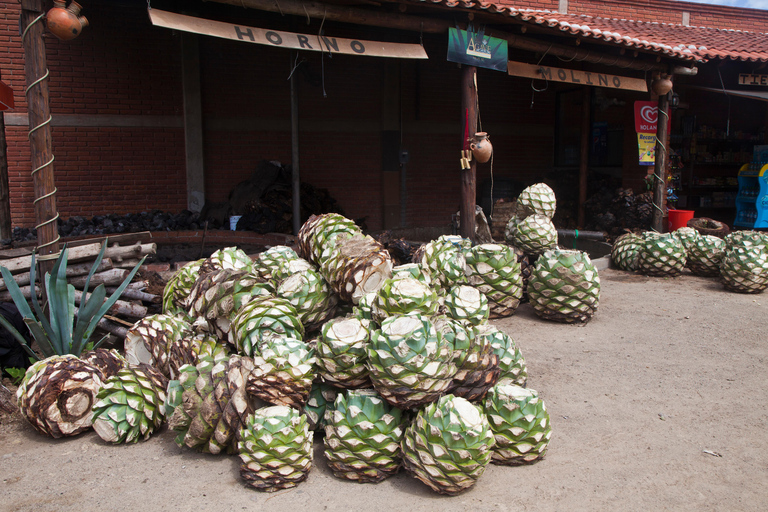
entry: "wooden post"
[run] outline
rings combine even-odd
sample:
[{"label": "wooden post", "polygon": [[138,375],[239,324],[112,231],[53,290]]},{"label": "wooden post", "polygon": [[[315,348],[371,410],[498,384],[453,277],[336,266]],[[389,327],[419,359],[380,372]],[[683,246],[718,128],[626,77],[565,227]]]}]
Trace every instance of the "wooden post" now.
[{"label": "wooden post", "polygon": [[12,237],[12,228],[10,202],[10,191],[8,171],[7,150],[7,146],[4,121],[4,113],[0,111],[0,239],[8,239]]},{"label": "wooden post", "polygon": [[657,177],[654,182],[652,228],[656,232],[664,232],[664,221],[665,213],[664,209],[666,189],[666,163],[668,140],[668,96],[665,94],[658,97],[658,114],[655,155],[654,172]]},{"label": "wooden post", "polygon": [[205,202],[204,136],[203,127],[202,98],[200,75],[199,41],[197,35],[182,32],[180,36],[181,40],[182,78],[184,125],[186,164],[187,209],[194,212],[201,212]]},{"label": "wooden post", "polygon": [[301,214],[300,175],[299,118],[298,91],[298,87],[295,68],[298,56],[298,52],[290,52],[289,55],[291,60],[290,91],[291,117],[291,149],[292,161],[291,165],[292,173],[292,226],[294,235],[297,235],[302,225]]},{"label": "wooden post", "polygon": [[578,208],[577,223],[579,229],[584,229],[585,223],[585,210],[584,206],[587,199],[588,173],[589,153],[591,134],[591,87],[583,87],[582,110],[581,147],[579,178]]},{"label": "wooden post", "polygon": [[[475,240],[476,175],[476,162],[473,158],[470,163],[470,168],[461,171],[460,236]],[[464,65],[462,69],[462,125],[467,127],[466,137],[472,137],[477,130],[477,95],[476,78],[477,72],[476,67]]]},{"label": "wooden post", "polygon": [[43,39],[44,25],[43,0],[22,0],[21,24],[25,62],[25,73],[27,88],[27,106],[30,134],[30,148],[35,200],[34,204],[37,230],[38,251],[40,255],[40,276],[53,268],[54,260],[45,260],[45,255],[58,253],[59,249],[56,218],[57,214],[54,177],[52,161],[52,141],[50,121],[49,90],[46,76],[47,70],[45,47]]}]

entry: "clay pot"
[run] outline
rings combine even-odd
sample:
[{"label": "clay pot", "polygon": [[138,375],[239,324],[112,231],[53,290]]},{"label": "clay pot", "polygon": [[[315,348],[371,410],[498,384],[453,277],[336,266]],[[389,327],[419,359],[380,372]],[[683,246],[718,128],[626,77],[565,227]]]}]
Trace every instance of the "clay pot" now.
[{"label": "clay pot", "polygon": [[652,81],[652,89],[654,93],[660,96],[665,95],[671,91],[673,87],[673,83],[671,79],[667,76],[663,76]]},{"label": "clay pot", "polygon": [[77,37],[84,27],[88,25],[88,20],[83,16],[78,16],[82,7],[73,0],[69,6],[65,8],[65,0],[54,0],[54,7],[49,10],[46,16],[47,24],[49,31],[61,40],[71,40]]},{"label": "clay pot", "polygon": [[470,145],[475,160],[480,163],[485,163],[489,161],[493,152],[493,148],[486,132],[479,132],[474,134],[474,140]]}]

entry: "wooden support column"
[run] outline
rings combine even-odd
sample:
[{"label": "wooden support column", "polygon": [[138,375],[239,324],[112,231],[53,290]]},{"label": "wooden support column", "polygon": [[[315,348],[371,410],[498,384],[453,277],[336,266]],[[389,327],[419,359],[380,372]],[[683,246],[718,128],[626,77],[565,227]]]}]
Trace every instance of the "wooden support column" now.
[{"label": "wooden support column", "polygon": [[181,32],[181,39],[183,100],[186,165],[186,173],[187,207],[190,211],[200,212],[205,204],[205,177],[204,164],[202,112],[199,53],[199,40],[196,34]]},{"label": "wooden support column", "polygon": [[588,175],[589,152],[591,136],[591,93],[592,89],[589,87],[583,87],[582,108],[581,144],[579,176],[578,209],[577,224],[579,229],[584,229],[585,221],[585,211],[584,206],[587,199]]},{"label": "wooden support column", "polygon": [[[474,240],[476,223],[475,217],[476,195],[476,162],[473,158],[470,163],[470,168],[461,171],[460,236]],[[477,93],[476,80],[477,72],[476,67],[464,65],[462,69],[462,103],[461,118],[462,124],[467,126],[467,137],[472,137],[477,130]]]},{"label": "wooden support column", "polygon": [[5,132],[4,113],[0,111],[0,239],[9,239],[12,235],[12,228],[10,202],[10,191],[8,171],[7,150],[7,145]]},{"label": "wooden support column", "polygon": [[654,207],[651,228],[658,233],[664,232],[664,221],[665,213],[664,209],[666,190],[666,165],[668,142],[668,98],[666,94],[659,96],[658,101],[657,139],[656,143],[654,170],[656,177],[654,181],[653,200]]},{"label": "wooden support column", "polygon": [[402,207],[401,184],[401,168],[399,157],[401,141],[400,122],[401,105],[400,90],[400,63],[398,59],[387,59],[384,64],[381,91],[381,137],[382,161],[383,213],[383,229],[389,229],[404,225],[401,214]]},{"label": "wooden support column", "polygon": [[299,134],[299,119],[298,86],[296,75],[295,62],[297,62],[297,52],[289,52],[291,70],[290,81],[291,126],[291,147],[292,161],[291,165],[292,173],[292,227],[294,236],[298,234],[302,224],[301,214],[300,181],[300,157]]},{"label": "wooden support column", "polygon": [[56,217],[57,213],[55,193],[51,128],[50,123],[49,89],[47,78],[43,79],[48,73],[43,35],[44,29],[44,6],[42,0],[22,0],[21,24],[25,62],[25,73],[27,88],[27,105],[30,134],[30,148],[35,200],[35,212],[37,231],[38,251],[40,255],[40,276],[53,268],[54,260],[45,260],[44,255],[57,253],[59,249]]}]

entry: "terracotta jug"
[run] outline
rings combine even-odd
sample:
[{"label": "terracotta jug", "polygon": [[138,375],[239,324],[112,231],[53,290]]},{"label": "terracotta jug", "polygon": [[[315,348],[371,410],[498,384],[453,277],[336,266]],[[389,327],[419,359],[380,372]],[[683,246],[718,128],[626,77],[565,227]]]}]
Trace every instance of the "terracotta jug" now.
[{"label": "terracotta jug", "polygon": [[485,163],[489,161],[493,152],[493,148],[486,132],[476,132],[473,138],[473,141],[470,145],[475,160],[480,163]]},{"label": "terracotta jug", "polygon": [[662,75],[662,76],[652,81],[652,89],[657,95],[662,96],[667,94],[673,87],[673,83],[671,79],[666,75]]},{"label": "terracotta jug", "polygon": [[54,0],[54,7],[49,10],[46,16],[49,31],[61,40],[71,40],[78,36],[84,27],[88,25],[88,20],[79,14],[82,7],[73,0],[67,8],[64,0]]}]

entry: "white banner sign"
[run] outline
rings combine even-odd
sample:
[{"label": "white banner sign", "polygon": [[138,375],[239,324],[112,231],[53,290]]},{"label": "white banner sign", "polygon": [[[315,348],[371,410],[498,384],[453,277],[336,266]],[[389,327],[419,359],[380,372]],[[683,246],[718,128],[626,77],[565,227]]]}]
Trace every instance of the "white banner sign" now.
[{"label": "white banner sign", "polygon": [[263,29],[187,16],[151,8],[148,12],[153,25],[177,30],[250,43],[285,48],[343,54],[414,59],[427,59],[428,57],[423,47],[418,44],[406,44],[348,39]]}]

